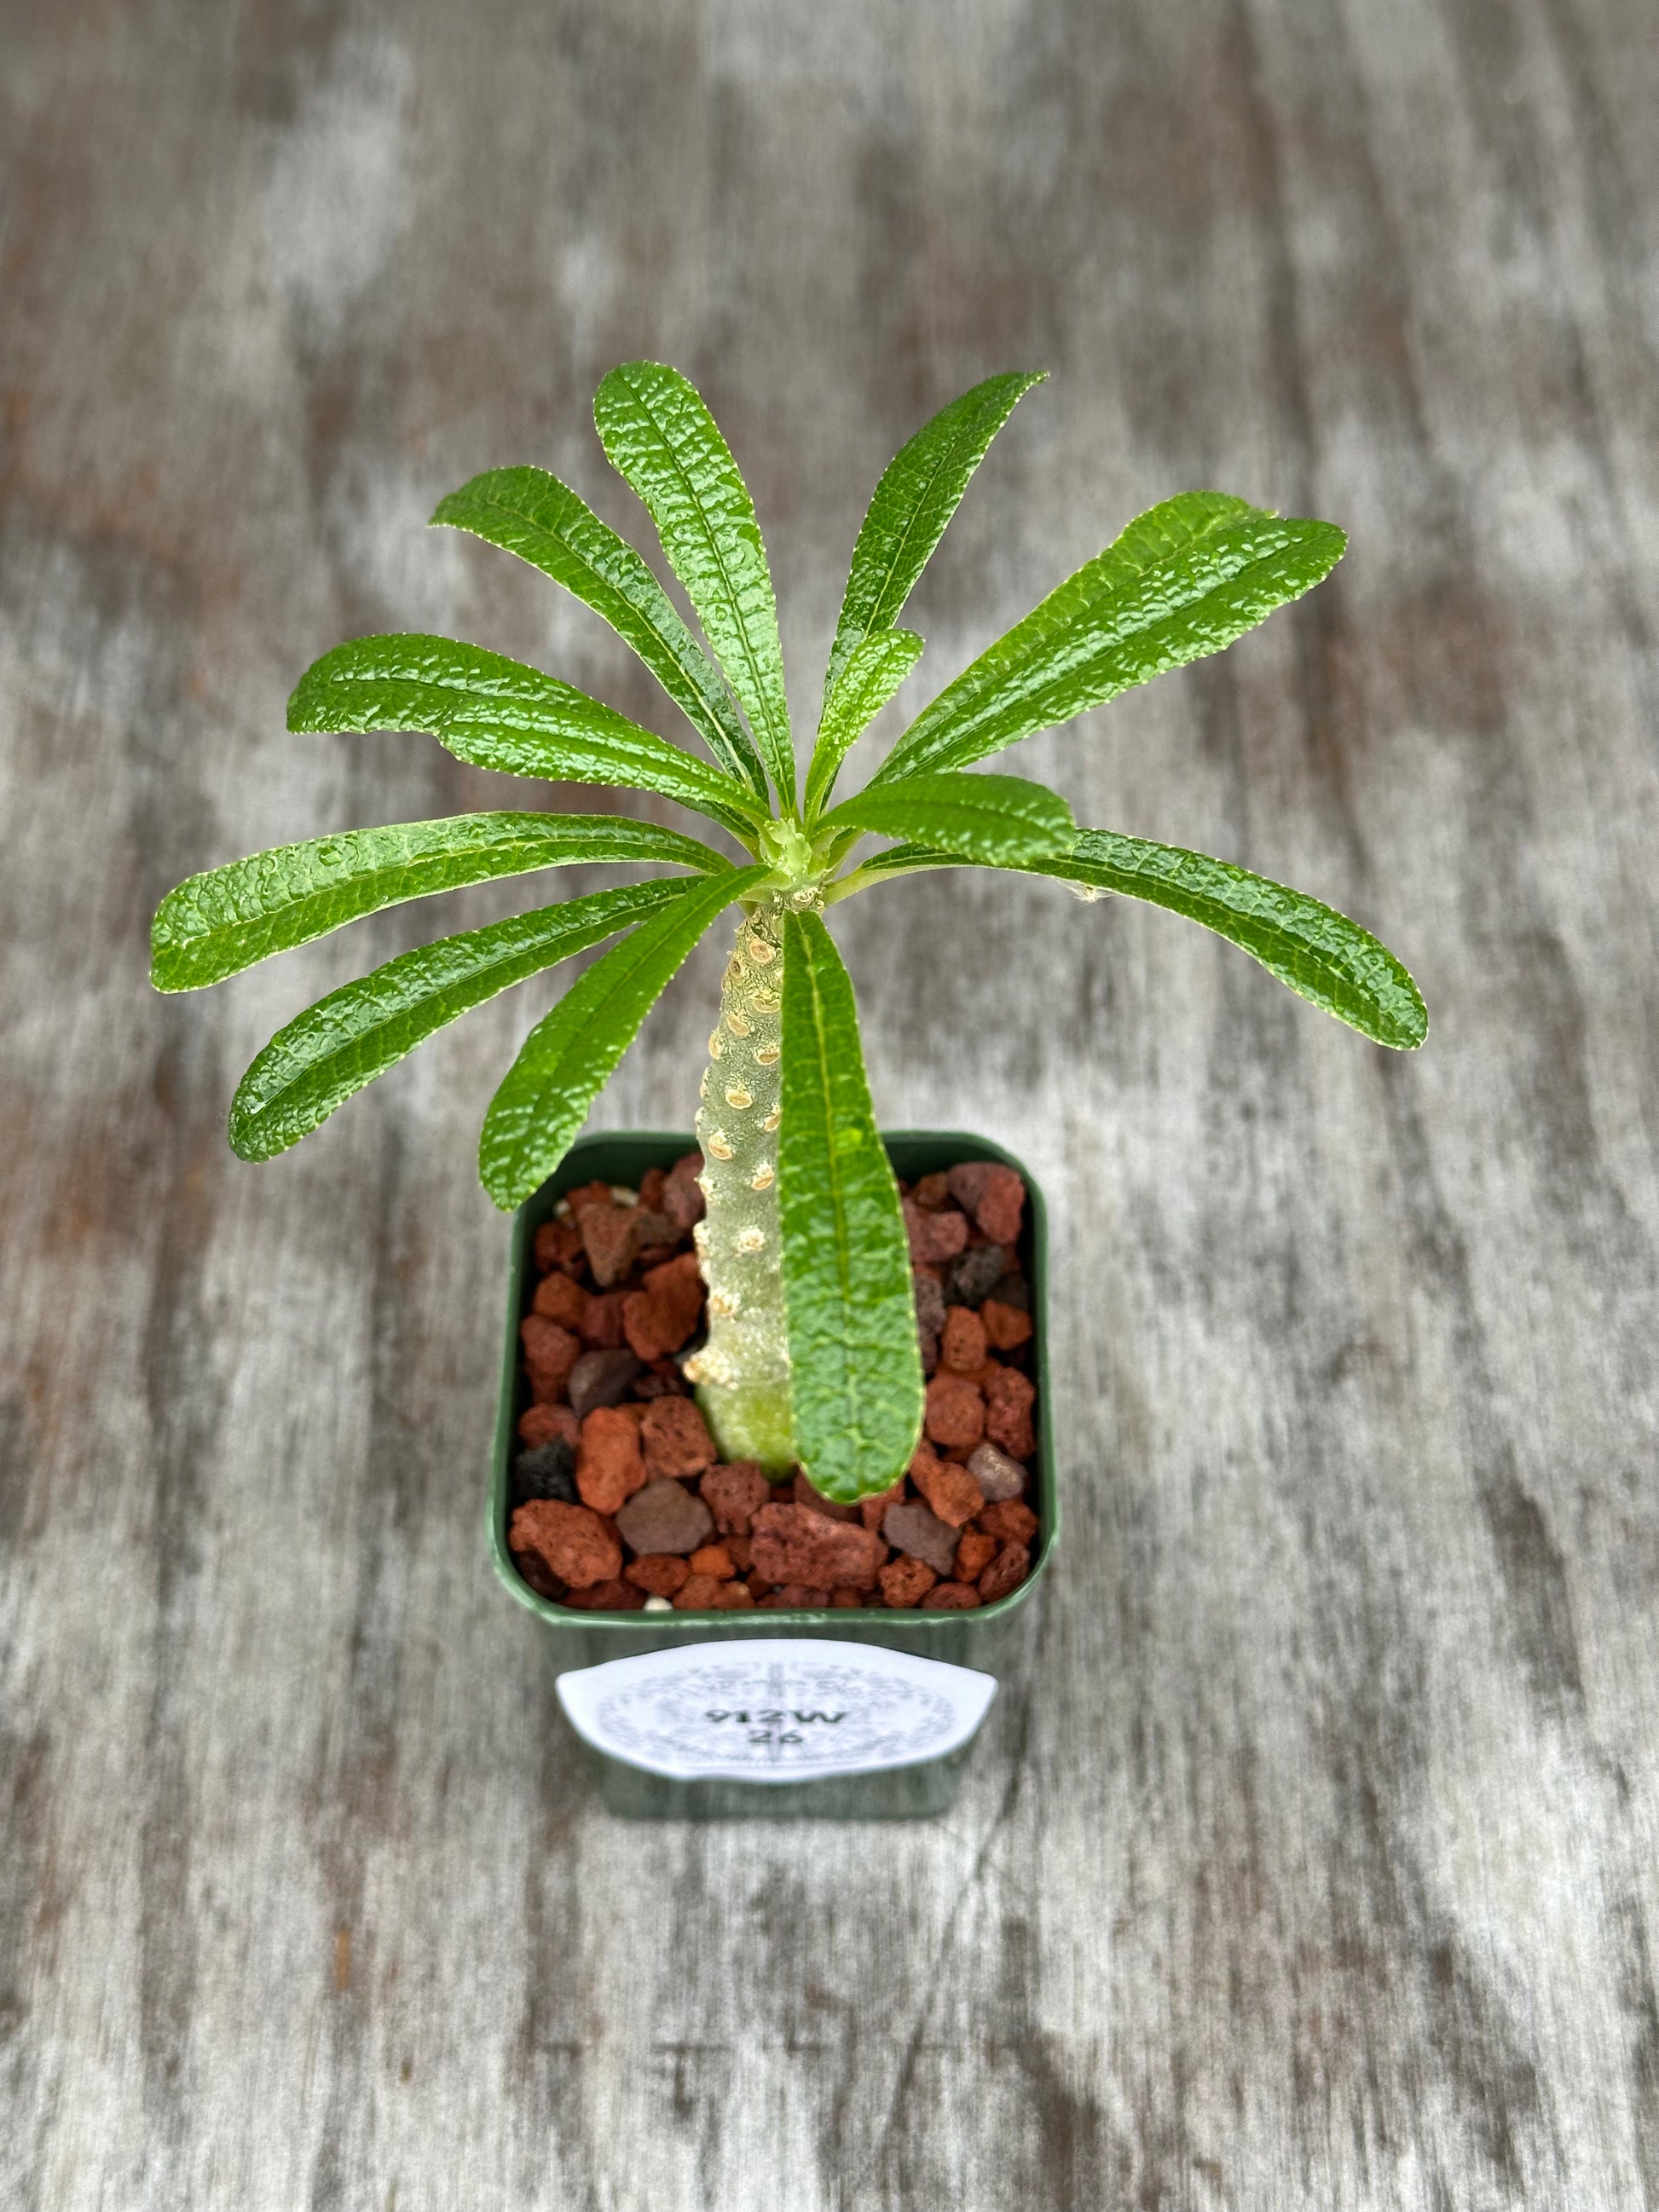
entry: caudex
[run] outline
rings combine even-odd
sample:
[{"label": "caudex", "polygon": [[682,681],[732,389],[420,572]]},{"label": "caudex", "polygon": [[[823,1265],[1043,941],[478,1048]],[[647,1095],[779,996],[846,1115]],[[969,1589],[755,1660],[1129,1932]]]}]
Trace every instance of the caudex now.
[{"label": "caudex", "polygon": [[1142,514],[947,685],[902,732],[863,790],[833,803],[845,755],[919,660],[923,641],[896,618],[993,438],[1036,375],[993,376],[946,406],[904,445],[881,477],[856,542],[804,787],[799,787],[773,587],[751,497],[699,393],[672,367],[639,361],[613,368],[597,391],[595,421],[607,458],[644,502],[707,640],[698,641],[642,557],[555,477],[531,466],[488,471],[442,501],[433,519],[518,554],[600,615],[633,647],[707,745],[712,766],[560,681],[480,647],[425,635],[378,635],[340,645],[307,671],[288,705],[292,732],[425,731],[462,761],[520,776],[649,790],[702,815],[743,848],[741,863],[676,830],[607,815],[495,811],[356,830],[278,848],[192,877],[165,898],[153,924],[153,981],[165,992],[201,988],[386,906],[481,881],[575,863],[658,863],[683,872],[544,907],[408,951],[300,1013],[258,1054],[234,1097],[229,1141],[251,1162],[283,1152],[440,1027],[508,987],[623,932],[533,1028],[485,1114],[478,1158],[485,1190],[504,1209],[526,1200],[554,1170],[659,993],[720,914],[738,910],[696,1117],[708,1213],[697,1233],[710,1326],[689,1371],[724,1457],[802,1467],[821,1492],[845,1502],[890,1486],[916,1448],[924,1398],[899,1194],[871,1110],[851,984],[823,916],[844,898],[923,869],[973,864],[1146,900],[1199,921],[1243,948],[1291,989],[1385,1047],[1416,1048],[1427,1032],[1424,1002],[1404,967],[1370,934],[1315,899],[1216,859],[1121,833],[1078,828],[1066,799],[1031,780],[967,771],[1001,750],[1231,642],[1324,578],[1346,548],[1341,531],[1205,490],[1182,494]]}]

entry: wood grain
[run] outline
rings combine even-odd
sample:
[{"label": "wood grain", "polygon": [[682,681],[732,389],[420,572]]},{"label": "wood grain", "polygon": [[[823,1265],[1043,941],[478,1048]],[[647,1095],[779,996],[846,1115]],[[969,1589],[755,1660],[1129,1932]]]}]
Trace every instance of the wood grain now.
[{"label": "wood grain", "polygon": [[[1036,2212],[1628,2208],[1659,2203],[1656,1390],[1659,42],[1648,0],[660,0],[55,7],[0,0],[0,717],[5,769],[0,1179],[0,2202],[25,2212],[222,2207]],[[285,736],[284,694],[317,652],[373,628],[436,628],[532,658],[666,730],[649,683],[599,623],[506,557],[421,527],[440,495],[490,464],[546,464],[638,535],[587,426],[599,375],[635,354],[675,361],[707,392],[750,476],[777,574],[797,714],[812,702],[861,506],[884,459],[930,409],[993,370],[1048,368],[988,460],[906,617],[929,639],[908,710],[1144,505],[1193,483],[1344,522],[1354,549],[1332,583],[1238,649],[1024,749],[1086,820],[1198,846],[1313,889],[1384,933],[1421,978],[1436,1026],[1417,1059],[1372,1050],[1173,917],[960,874],[895,883],[839,921],[884,1119],[978,1127],[1028,1157],[1054,1206],[1066,1546],[955,1814],[912,1829],[644,1826],[608,1820],[552,1714],[545,1653],[487,1578],[480,1523],[504,1238],[471,1165],[482,1108],[544,993],[498,1001],[268,1169],[239,1166],[222,1135],[235,1076],[276,1023],[377,956],[522,902],[501,888],[383,917],[197,1000],[145,988],[148,913],[182,873],[285,837],[492,803],[508,789],[415,738]],[[689,1122],[719,947],[675,986],[601,1108],[611,1126]]]}]

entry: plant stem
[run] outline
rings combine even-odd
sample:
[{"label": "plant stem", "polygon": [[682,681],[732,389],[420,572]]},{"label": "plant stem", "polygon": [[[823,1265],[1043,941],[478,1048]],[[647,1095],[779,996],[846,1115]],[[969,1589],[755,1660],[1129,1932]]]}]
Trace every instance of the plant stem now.
[{"label": "plant stem", "polygon": [[708,1211],[695,1236],[708,1294],[708,1339],[686,1369],[723,1460],[757,1459],[774,1475],[793,1464],[787,1337],[781,1283],[776,1168],[781,1089],[783,897],[775,896],[744,915],[723,978],[720,1021],[709,1042],[710,1060],[702,1077],[696,1130],[705,1164],[700,1178]]}]

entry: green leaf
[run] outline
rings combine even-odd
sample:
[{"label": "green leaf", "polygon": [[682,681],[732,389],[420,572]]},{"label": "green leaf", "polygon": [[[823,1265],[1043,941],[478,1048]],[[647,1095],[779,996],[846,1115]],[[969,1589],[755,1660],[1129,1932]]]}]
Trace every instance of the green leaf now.
[{"label": "green leaf", "polygon": [[864,831],[916,841],[931,848],[993,866],[1030,864],[1071,854],[1078,831],[1069,806],[1061,797],[1033,781],[1000,775],[945,774],[913,777],[890,787],[872,785],[825,815],[816,827],[818,839],[845,830]]},{"label": "green leaf", "polygon": [[729,865],[709,848],[679,833],[620,817],[490,811],[360,830],[269,850],[185,879],[162,901],[152,924],[152,982],[167,993],[205,987],[367,915],[417,897],[555,866],[611,862],[665,862],[707,872]]},{"label": "green leaf", "polygon": [[[1306,894],[1208,855],[1115,833],[1085,830],[1069,860],[1026,862],[1022,872],[1048,875],[1095,893],[1114,892],[1146,901],[1194,920],[1243,949],[1294,992],[1378,1043],[1396,1049],[1415,1049],[1427,1036],[1428,1015],[1416,983],[1395,956],[1362,927]],[[848,884],[957,863],[944,853],[909,845],[882,852],[844,880]]]},{"label": "green leaf", "polygon": [[1045,379],[1042,373],[994,375],[951,403],[908,440],[883,473],[860,532],[824,681],[826,712],[848,662],[862,639],[892,626],[954,513],[991,441],[1024,392]]},{"label": "green leaf", "polygon": [[693,886],[682,880],[627,885],[509,919],[411,950],[315,1003],[276,1035],[251,1063],[232,1102],[229,1131],[233,1149],[246,1161],[270,1159],[310,1133],[351,1097],[441,1027],[499,992],[683,898]]},{"label": "green leaf", "polygon": [[909,1253],[894,1176],[876,1126],[862,1060],[852,983],[827,931],[817,915],[787,914],[781,1018],[781,1119],[779,1135],[778,1189],[795,1445],[801,1465],[820,1492],[844,1504],[890,1487],[908,1466],[921,1432],[923,1395]]},{"label": "green leaf", "polygon": [[704,738],[721,766],[767,802],[766,773],[714,666],[643,559],[560,480],[540,469],[523,466],[487,471],[442,501],[432,522],[461,528],[514,553],[548,574],[599,615],[628,642]]},{"label": "green leaf", "polygon": [[669,366],[635,361],[612,369],[602,380],[595,398],[595,422],[607,457],[650,511],[668,560],[684,586],[763,752],[786,811],[795,806],[795,770],[774,590],[753,503],[732,456],[704,402],[685,378]]},{"label": "green leaf", "polygon": [[1277,517],[1223,494],[1184,494],[1139,517],[1107,550],[1078,571],[945,690],[899,740],[874,781],[883,782],[973,763],[1177,666],[1221,649],[1326,576],[1346,548],[1343,532],[1326,522]]},{"label": "green leaf", "polygon": [[497,1206],[508,1210],[529,1197],[554,1170],[582,1126],[592,1103],[633,1040],[649,1010],[715,915],[750,891],[769,872],[761,866],[729,872],[714,882],[686,885],[674,908],[646,921],[589,969],[531,1033],[488,1109],[480,1140],[479,1165],[484,1188]]},{"label": "green leaf", "polygon": [[853,744],[896,692],[921,655],[924,641],[914,632],[891,628],[866,637],[848,656],[839,681],[827,700],[810,766],[805,789],[805,815],[810,822],[827,800],[842,763]]},{"label": "green leaf", "polygon": [[746,842],[766,814],[748,788],[572,687],[516,661],[468,643],[416,634],[369,637],[339,645],[309,668],[289,701],[288,727],[295,732],[418,730],[432,734],[457,757],[478,766],[526,776],[653,790],[712,817]]}]

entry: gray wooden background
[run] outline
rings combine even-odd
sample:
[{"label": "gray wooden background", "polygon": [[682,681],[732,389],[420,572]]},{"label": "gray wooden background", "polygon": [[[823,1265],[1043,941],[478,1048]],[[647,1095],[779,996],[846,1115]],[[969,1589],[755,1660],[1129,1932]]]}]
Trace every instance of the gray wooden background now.
[{"label": "gray wooden background", "polygon": [[[1659,568],[1659,34],[1650,0],[411,0],[3,3],[0,25],[0,728],[3,728],[0,1590],[0,2202],[20,2211],[623,2211],[1624,2208],[1659,2203],[1656,1346],[1656,574]],[[161,1000],[144,982],[148,913],[180,874],[276,840],[502,799],[426,738],[286,737],[285,692],[319,650],[375,627],[447,629],[541,661],[646,719],[660,702],[606,630],[509,559],[421,526],[439,495],[487,464],[541,461],[638,532],[588,426],[598,376],[640,352],[678,362],[706,389],[751,477],[778,575],[796,700],[811,706],[861,507],[884,459],[929,410],[993,369],[1050,368],[997,445],[911,609],[930,646],[910,707],[1146,504],[1194,483],[1341,520],[1353,549],[1333,582],[1237,650],[1024,749],[1088,820],[1196,845],[1314,889],[1383,933],[1423,981],[1435,1030],[1414,1060],[1379,1053],[1173,917],[960,874],[891,886],[844,915],[884,1117],[994,1133],[1044,1179],[1060,1224],[1054,1322],[1067,1541],[956,1814],[916,1828],[626,1826],[606,1817],[557,1723],[535,1632],[488,1579],[479,1526],[505,1237],[471,1168],[482,1108],[549,985],[476,1014],[277,1165],[236,1164],[222,1120],[245,1060],[306,998],[399,946],[531,901],[537,885],[399,913],[200,999]],[[599,1109],[607,1124],[689,1124],[720,948],[676,985]]]}]

